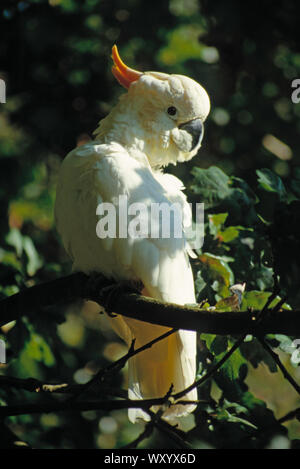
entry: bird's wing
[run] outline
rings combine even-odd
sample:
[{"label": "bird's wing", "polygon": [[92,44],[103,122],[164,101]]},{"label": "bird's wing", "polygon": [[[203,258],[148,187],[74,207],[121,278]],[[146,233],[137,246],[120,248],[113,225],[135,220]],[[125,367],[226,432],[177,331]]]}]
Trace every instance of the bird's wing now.
[{"label": "bird's wing", "polygon": [[[118,280],[141,281],[145,287],[148,295],[160,300],[182,304],[195,302],[193,277],[183,237],[176,238],[172,229],[168,238],[145,238],[119,237],[100,239],[96,233],[96,227],[99,220],[96,211],[99,204],[110,203],[115,207],[117,219],[120,213],[119,196],[128,196],[128,207],[135,203],[143,203],[148,214],[153,203],[170,205],[167,189],[157,180],[149,167],[133,158],[118,144],[100,145],[90,143],[72,151],[63,162],[58,182],[55,214],[57,227],[66,248],[73,260],[73,269],[88,273],[97,271]],[[175,391],[182,391],[194,381],[196,369],[196,332],[180,330],[168,338],[157,343],[150,349],[138,354],[129,361],[129,397],[133,398],[162,397],[173,383]],[[118,315],[116,318],[109,318],[111,325],[120,336],[130,345],[133,338],[136,338],[136,347],[143,345],[166,331],[165,327],[148,324]],[[184,406],[173,406],[170,410],[170,415],[180,415],[195,409],[193,404],[188,408]],[[139,417],[146,418],[141,409],[130,409],[129,416],[133,422]],[[185,396],[191,400],[197,399],[197,393],[195,389]]]},{"label": "bird's wing", "polygon": [[178,204],[181,208],[183,223],[183,229],[185,236],[185,248],[191,258],[196,258],[197,256],[191,247],[188,238],[188,230],[191,230],[192,226],[192,210],[190,205],[187,200],[187,198],[183,191],[185,188],[182,181],[173,175],[160,172],[156,172],[155,175],[156,178],[165,189],[167,193],[167,197],[170,202]]},{"label": "bird's wing", "polygon": [[176,238],[172,228],[168,238],[121,238],[117,237],[101,239],[96,235],[96,227],[99,217],[95,214],[99,203],[108,202],[115,205],[117,220],[120,212],[119,196],[127,196],[128,207],[135,203],[143,203],[150,218],[152,204],[165,204],[169,206],[168,192],[153,174],[150,168],[131,157],[120,145],[114,144],[107,145],[103,144],[90,143],[75,149],[68,155],[63,163],[57,190],[56,209],[56,223],[66,249],[73,260],[74,270],[80,270],[89,273],[97,270],[109,277],[124,280],[124,279],[142,281],[149,294],[156,299],[182,304],[195,302],[193,278],[185,246],[184,236]]}]

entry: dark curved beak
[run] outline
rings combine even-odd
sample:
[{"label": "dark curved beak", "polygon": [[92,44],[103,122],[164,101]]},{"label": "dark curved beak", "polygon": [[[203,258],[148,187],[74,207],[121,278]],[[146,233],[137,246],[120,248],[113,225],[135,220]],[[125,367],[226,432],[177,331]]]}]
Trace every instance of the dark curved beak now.
[{"label": "dark curved beak", "polygon": [[190,150],[191,151],[200,143],[201,143],[204,133],[204,129],[202,121],[198,118],[192,120],[185,123],[179,125],[179,129],[184,130],[189,133],[192,137],[192,146]]}]

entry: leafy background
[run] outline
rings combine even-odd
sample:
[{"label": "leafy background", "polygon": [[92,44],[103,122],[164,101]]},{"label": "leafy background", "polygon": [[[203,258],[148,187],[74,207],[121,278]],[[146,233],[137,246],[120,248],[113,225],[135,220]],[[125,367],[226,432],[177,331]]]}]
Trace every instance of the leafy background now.
[{"label": "leafy background", "polygon": [[[193,265],[198,298],[212,305],[230,294],[229,287],[238,281],[247,283],[242,308],[261,308],[272,291],[274,277],[279,278],[281,290],[291,308],[299,306],[300,206],[300,171],[299,154],[300,106],[291,101],[291,81],[300,75],[299,30],[299,2],[268,1],[252,2],[250,9],[237,1],[162,0],[156,4],[139,0],[2,0],[0,8],[0,75],[7,83],[7,103],[0,105],[0,294],[4,297],[42,281],[54,279],[70,272],[70,263],[63,250],[53,223],[56,178],[61,159],[75,146],[88,141],[99,120],[107,114],[122,91],[111,75],[111,46],[117,43],[124,61],[138,70],[157,70],[188,75],[202,83],[211,97],[212,109],[206,125],[204,142],[199,154],[190,163],[169,169],[185,181],[190,201],[206,203],[205,243]],[[299,397],[255,339],[248,338],[215,377],[201,389],[201,397],[207,401],[181,423],[193,448],[280,448],[299,447],[300,425],[296,418],[280,426],[278,418],[299,405]],[[7,344],[7,364],[0,366],[0,374],[23,378],[34,377],[46,382],[87,382],[96,370],[125,354],[126,348],[109,328],[94,303],[40,310],[2,328],[0,336]],[[118,448],[127,444],[140,434],[144,426],[129,424],[126,411],[101,412],[90,411],[12,417],[4,421],[15,434],[35,448]],[[221,358],[235,338],[202,335],[199,340],[200,375],[208,364]],[[289,372],[299,381],[299,368],[291,363],[291,338],[279,335],[269,338]],[[0,388],[1,405],[26,402],[44,402],[45,397],[22,390]],[[174,443],[155,432],[152,437],[143,441],[140,447],[171,447]],[[111,384],[117,389],[126,388],[125,370],[114,376]]]}]

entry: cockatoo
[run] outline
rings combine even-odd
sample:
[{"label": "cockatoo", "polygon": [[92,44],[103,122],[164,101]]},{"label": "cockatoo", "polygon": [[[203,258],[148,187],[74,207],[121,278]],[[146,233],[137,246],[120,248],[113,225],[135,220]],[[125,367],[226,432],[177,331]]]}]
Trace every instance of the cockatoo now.
[{"label": "cockatoo", "polygon": [[[59,173],[55,208],[56,225],[66,250],[73,262],[73,270],[88,274],[98,272],[118,281],[143,284],[143,294],[161,301],[172,302],[180,305],[195,303],[194,281],[189,260],[189,246],[185,237],[175,237],[171,229],[169,237],[157,236],[98,236],[96,228],[99,219],[99,205],[106,203],[114,204],[117,216],[121,209],[119,196],[127,196],[128,204],[141,203],[149,210],[152,204],[177,204],[182,215],[183,227],[191,224],[191,210],[183,190],[183,183],[173,175],[162,172],[162,168],[170,164],[187,161],[197,154],[203,137],[203,124],[210,110],[210,103],[208,95],[204,88],[194,80],[185,76],[155,72],[139,72],[128,67],[121,61],[116,45],[112,51],[113,63],[112,74],[127,91],[108,115],[100,123],[94,134],[94,140],[72,150],[64,160]],[[180,330],[128,360],[128,393],[130,399],[146,399],[164,397],[173,385],[173,393],[182,391],[194,382],[196,374],[196,332]],[[109,320],[114,330],[129,346],[135,338],[135,347],[139,347],[166,332],[168,328],[121,316],[110,316]],[[171,420],[188,414],[194,410],[198,392],[194,389],[185,394],[185,400],[192,403],[170,405],[163,413],[163,418]],[[138,419],[149,420],[149,415],[141,409],[131,408],[128,417],[133,423]]]}]

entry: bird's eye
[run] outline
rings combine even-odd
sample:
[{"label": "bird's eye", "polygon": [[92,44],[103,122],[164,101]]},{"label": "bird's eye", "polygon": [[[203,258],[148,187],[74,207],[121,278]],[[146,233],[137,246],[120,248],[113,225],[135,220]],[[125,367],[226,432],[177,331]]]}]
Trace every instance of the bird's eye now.
[{"label": "bird's eye", "polygon": [[168,107],[167,111],[170,116],[175,116],[177,112],[177,111],[176,107],[172,106],[171,106],[169,107]]}]

